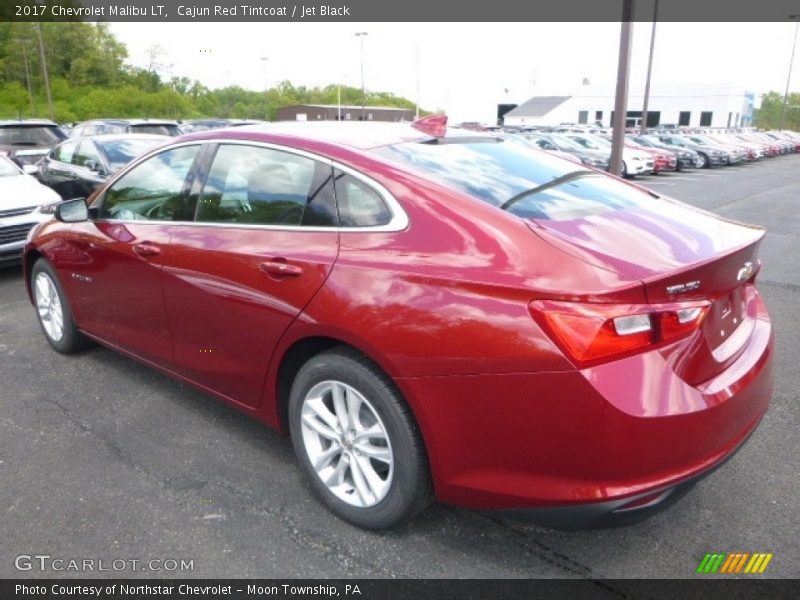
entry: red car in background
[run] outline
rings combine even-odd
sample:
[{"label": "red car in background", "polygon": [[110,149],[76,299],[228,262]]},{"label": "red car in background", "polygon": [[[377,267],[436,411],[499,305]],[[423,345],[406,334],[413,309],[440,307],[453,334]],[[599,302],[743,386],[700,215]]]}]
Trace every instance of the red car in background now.
[{"label": "red car in background", "polygon": [[24,251],[26,283],[46,340],[58,352],[71,353],[97,341],[195,386],[291,436],[301,469],[318,496],[336,515],[365,528],[385,528],[404,523],[433,499],[478,509],[513,510],[550,525],[569,528],[635,521],[667,506],[738,449],[764,417],[772,391],[773,329],[755,282],[763,230],[719,218],[592,169],[495,136],[447,130],[438,116],[414,125],[363,123],[288,123],[203,132],[183,137],[134,161],[89,198],[61,203],[54,219],[35,228]]},{"label": "red car in background", "polygon": [[658,149],[640,144],[626,137],[625,146],[644,152],[652,156],[654,164],[653,174],[665,171],[677,171],[677,158],[675,154],[667,150]]}]

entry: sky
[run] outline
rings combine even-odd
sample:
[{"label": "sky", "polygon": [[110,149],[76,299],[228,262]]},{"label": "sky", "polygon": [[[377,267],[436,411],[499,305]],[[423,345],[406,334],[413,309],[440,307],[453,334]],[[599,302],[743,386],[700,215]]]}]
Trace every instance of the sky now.
[{"label": "sky", "polygon": [[[579,88],[586,77],[592,85],[612,89],[616,81],[620,31],[620,23],[110,23],[112,31],[128,48],[130,65],[148,66],[150,49],[157,45],[164,49],[162,76],[188,76],[212,88],[236,85],[257,91],[285,80],[310,87],[339,82],[356,87],[361,87],[360,43],[363,38],[364,79],[367,90],[391,92],[418,102],[425,110],[445,110],[452,122],[469,121],[494,122],[497,103],[521,103],[535,95],[563,94]],[[661,23],[657,24],[652,86],[717,83],[738,85],[759,94],[775,89],[782,94],[785,89],[796,24],[786,23]],[[630,84],[632,94],[644,89],[652,23],[634,23]],[[790,91],[800,91],[800,56],[796,55]],[[368,34],[361,39],[354,34],[362,31]]]}]

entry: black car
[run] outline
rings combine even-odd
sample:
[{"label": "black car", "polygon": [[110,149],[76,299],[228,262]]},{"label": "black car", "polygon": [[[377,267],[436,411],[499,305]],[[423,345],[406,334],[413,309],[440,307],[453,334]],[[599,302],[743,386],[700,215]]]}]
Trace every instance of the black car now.
[{"label": "black car", "polygon": [[181,134],[177,121],[160,119],[97,119],[80,123],[70,130],[69,136],[73,138],[109,134],[121,134],[128,133],[151,134],[169,136],[177,136]]},{"label": "black car", "polygon": [[38,178],[43,183],[55,190],[64,199],[79,197],[87,197],[111,175],[142,153],[169,140],[169,136],[142,134],[112,134],[74,139],[70,138],[53,149],[39,164]]},{"label": "black car", "polygon": [[63,130],[54,121],[34,119],[25,120],[10,120],[0,121],[0,152],[12,160],[19,166],[29,172],[33,172],[32,167],[56,145],[67,137]]},{"label": "black car", "polygon": [[729,154],[725,149],[707,145],[698,144],[687,138],[671,135],[661,135],[657,138],[669,148],[679,147],[696,151],[700,159],[697,165],[700,168],[708,168],[712,166],[716,166],[727,165],[729,161]]}]

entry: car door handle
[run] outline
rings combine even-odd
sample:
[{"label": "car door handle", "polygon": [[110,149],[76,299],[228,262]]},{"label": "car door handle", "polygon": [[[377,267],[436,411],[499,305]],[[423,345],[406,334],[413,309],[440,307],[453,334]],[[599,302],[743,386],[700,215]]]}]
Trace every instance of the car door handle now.
[{"label": "car door handle", "polygon": [[143,258],[149,258],[157,256],[161,254],[161,249],[157,246],[149,242],[141,242],[143,243],[134,244],[132,247],[133,252],[139,256]]},{"label": "car door handle", "polygon": [[295,277],[299,276],[303,273],[303,269],[298,266],[289,264],[283,259],[276,259],[276,260],[264,262],[259,264],[259,269],[263,272],[273,277],[279,278],[288,277]]}]

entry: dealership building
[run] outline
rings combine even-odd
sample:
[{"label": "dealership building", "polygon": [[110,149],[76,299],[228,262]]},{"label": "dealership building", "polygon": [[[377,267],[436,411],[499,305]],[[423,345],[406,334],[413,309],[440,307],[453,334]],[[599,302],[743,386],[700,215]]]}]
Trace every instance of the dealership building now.
[{"label": "dealership building", "polygon": [[318,120],[373,121],[393,122],[414,120],[415,114],[414,109],[382,106],[367,106],[307,104],[302,104],[277,108],[276,120],[281,121],[293,120],[306,121]]},{"label": "dealership building", "polygon": [[[751,125],[757,97],[743,88],[729,85],[658,86],[652,85],[648,107],[648,126],[670,124],[695,127],[734,127]],[[556,125],[564,123],[613,125],[615,97],[613,89],[600,89],[584,86],[572,93],[540,95],[534,96],[503,115],[503,124],[510,126],[543,125]],[[626,126],[638,126],[641,121],[643,105],[643,92],[629,92],[628,100]]]}]

